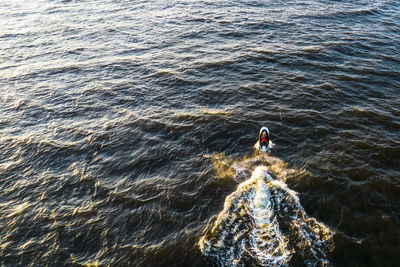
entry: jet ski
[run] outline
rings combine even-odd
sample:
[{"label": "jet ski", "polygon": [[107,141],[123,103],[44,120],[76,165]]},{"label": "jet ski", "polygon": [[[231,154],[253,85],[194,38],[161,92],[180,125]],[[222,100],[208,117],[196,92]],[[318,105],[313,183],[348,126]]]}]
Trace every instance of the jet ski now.
[{"label": "jet ski", "polygon": [[271,151],[270,140],[270,133],[268,128],[264,126],[264,127],[261,128],[259,134],[259,139],[257,145],[258,149],[265,152],[269,152]]}]

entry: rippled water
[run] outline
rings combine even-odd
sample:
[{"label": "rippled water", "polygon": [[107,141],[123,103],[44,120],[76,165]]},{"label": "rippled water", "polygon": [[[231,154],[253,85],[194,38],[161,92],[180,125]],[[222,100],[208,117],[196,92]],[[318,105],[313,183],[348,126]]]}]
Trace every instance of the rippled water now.
[{"label": "rippled water", "polygon": [[[387,0],[335,1],[319,0],[265,1],[97,1],[6,0],[0,3],[0,229],[0,264],[5,265],[119,265],[145,266],[280,265],[395,266],[400,264],[400,107],[400,2]],[[259,127],[268,126],[275,146],[271,155],[261,154],[254,149]]]},{"label": "rippled water", "polygon": [[[245,265],[282,266],[293,265],[301,263],[322,266],[329,264],[327,254],[332,248],[332,231],[322,224],[311,218],[307,218],[295,191],[290,190],[285,183],[278,179],[271,177],[270,173],[280,169],[276,167],[285,164],[276,164],[273,160],[264,160],[263,163],[271,167],[269,170],[266,166],[259,166],[255,169],[251,178],[241,183],[236,191],[226,198],[223,211],[219,214],[212,227],[200,240],[199,246],[203,254],[213,260],[216,265],[237,266]],[[255,162],[259,163],[262,155],[250,161],[251,165]],[[252,166],[247,163],[247,167]]]}]

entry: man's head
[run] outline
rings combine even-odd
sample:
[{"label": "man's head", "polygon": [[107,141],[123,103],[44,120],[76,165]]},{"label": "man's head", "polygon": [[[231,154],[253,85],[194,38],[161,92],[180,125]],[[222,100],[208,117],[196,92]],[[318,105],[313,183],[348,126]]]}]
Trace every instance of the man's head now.
[{"label": "man's head", "polygon": [[266,130],[263,130],[262,133],[262,137],[267,137],[267,133]]}]

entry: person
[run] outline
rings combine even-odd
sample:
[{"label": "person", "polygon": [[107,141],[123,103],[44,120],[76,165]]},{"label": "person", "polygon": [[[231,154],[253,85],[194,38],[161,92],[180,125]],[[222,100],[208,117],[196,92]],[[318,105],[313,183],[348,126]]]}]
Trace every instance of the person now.
[{"label": "person", "polygon": [[261,148],[262,147],[267,147],[269,143],[269,139],[268,135],[267,130],[263,129],[260,135],[260,140],[259,140]]},{"label": "person", "polygon": [[269,129],[265,126],[261,128],[259,134],[259,140],[258,145],[260,150],[265,151],[271,152],[270,151],[271,147],[270,146],[270,136]]}]

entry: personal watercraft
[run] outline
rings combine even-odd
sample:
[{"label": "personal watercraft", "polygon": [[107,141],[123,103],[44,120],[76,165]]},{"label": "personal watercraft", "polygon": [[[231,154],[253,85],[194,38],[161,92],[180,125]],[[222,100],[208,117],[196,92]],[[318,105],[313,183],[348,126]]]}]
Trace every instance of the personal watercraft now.
[{"label": "personal watercraft", "polygon": [[259,150],[266,152],[270,152],[271,151],[270,140],[270,133],[268,128],[264,126],[264,127],[261,128],[259,134],[259,138],[257,146]]}]

